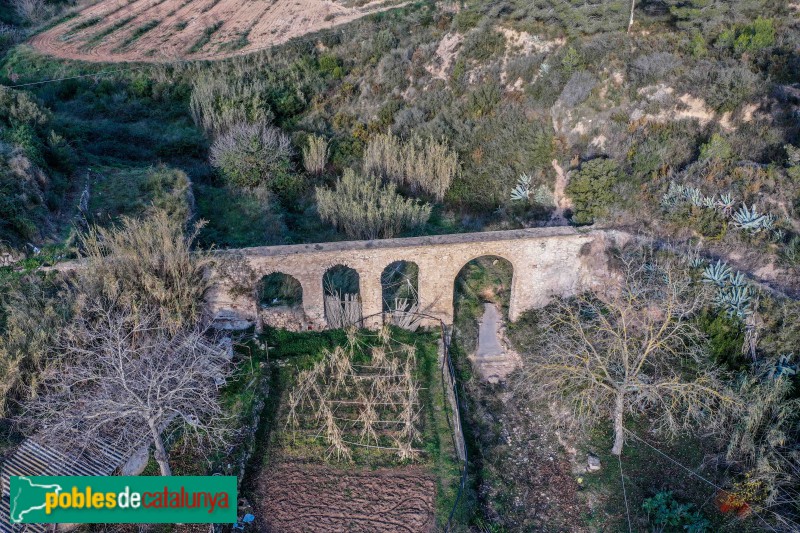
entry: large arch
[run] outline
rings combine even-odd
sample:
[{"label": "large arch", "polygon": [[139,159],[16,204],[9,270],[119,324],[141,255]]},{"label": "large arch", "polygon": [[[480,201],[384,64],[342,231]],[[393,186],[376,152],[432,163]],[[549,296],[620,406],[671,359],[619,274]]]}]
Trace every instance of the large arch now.
[{"label": "large arch", "polygon": [[328,326],[332,328],[341,328],[360,323],[362,318],[361,283],[359,273],[354,269],[342,264],[338,264],[327,268],[322,277],[322,289],[324,301],[324,315]]},{"label": "large arch", "polygon": [[453,292],[453,319],[456,326],[463,334],[462,341],[470,351],[477,340],[477,323],[482,318],[486,304],[495,306],[504,320],[508,320],[509,312],[514,296],[513,291],[515,271],[513,262],[499,255],[488,254],[476,257],[466,262],[459,270],[455,277]]}]

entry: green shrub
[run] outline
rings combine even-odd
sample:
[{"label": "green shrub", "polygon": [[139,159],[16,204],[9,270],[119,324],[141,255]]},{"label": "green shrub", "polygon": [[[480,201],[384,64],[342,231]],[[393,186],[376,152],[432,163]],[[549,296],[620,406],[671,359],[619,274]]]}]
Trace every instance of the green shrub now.
[{"label": "green shrub", "polygon": [[732,157],[732,149],[730,143],[718,133],[714,133],[709,140],[709,141],[701,146],[700,151],[699,160],[705,161],[728,162]]},{"label": "green shrub", "polygon": [[466,9],[458,12],[453,19],[453,26],[455,30],[461,33],[464,33],[476,27],[483,17],[481,13],[475,10]]},{"label": "green shrub", "polygon": [[423,192],[432,196],[441,201],[453,180],[459,173],[459,163],[457,155],[444,140],[438,141],[430,137],[424,139],[418,135],[414,135],[404,143],[397,137],[389,133],[378,135],[372,138],[365,149],[363,161],[363,173],[379,176],[408,187],[414,192]]},{"label": "green shrub", "polygon": [[252,81],[239,78],[229,79],[223,76],[198,76],[192,88],[190,106],[195,123],[210,133],[222,133],[236,125],[247,123],[261,123],[271,121],[274,117],[267,95],[271,88],[265,80],[259,79]]},{"label": "green shrub", "polygon": [[144,184],[143,188],[152,197],[152,206],[156,209],[164,211],[170,216],[182,221],[187,222],[193,209],[194,202],[191,190],[191,183],[186,173],[179,169],[169,167],[163,164],[156,167],[149,169]]},{"label": "green shrub", "polygon": [[702,533],[709,530],[711,523],[698,511],[694,510],[694,504],[682,504],[675,500],[671,491],[663,491],[643,501],[642,508],[647,514],[648,520],[654,531],[687,531],[691,533]]},{"label": "green shrub", "polygon": [[773,20],[759,17],[751,23],[735,27],[721,33],[717,40],[717,45],[721,47],[730,48],[737,54],[754,52],[772,46],[775,42],[776,33]]},{"label": "green shrub", "polygon": [[219,170],[228,183],[241,187],[255,187],[267,184],[285,176],[290,172],[292,151],[289,138],[278,129],[264,124],[259,125],[239,124],[217,138],[211,147],[210,156],[211,164]]},{"label": "green shrub", "polygon": [[730,370],[741,370],[747,368],[748,360],[742,353],[742,347],[745,340],[744,329],[742,321],[725,313],[706,309],[698,317],[697,322],[698,326],[708,339],[708,350],[714,362]]},{"label": "green shrub", "polygon": [[342,78],[344,74],[339,58],[330,54],[323,54],[318,59],[319,71],[336,79]]},{"label": "green shrub", "polygon": [[481,62],[502,54],[505,49],[505,37],[489,25],[474,30],[467,35],[462,46],[462,51],[463,57]]},{"label": "green shrub", "polygon": [[525,105],[505,105],[501,104],[490,114],[468,122],[468,126],[453,135],[454,146],[462,157],[463,171],[454,180],[445,198],[460,206],[482,211],[494,210],[508,201],[510,193],[520,175],[533,172],[549,165],[553,158],[553,143],[552,126],[535,117],[527,116]]},{"label": "green shrub", "polygon": [[407,229],[417,228],[425,224],[429,218],[431,209],[428,204],[421,204],[411,199],[406,199],[396,192],[394,184],[381,185],[380,178],[359,174],[348,168],[337,182],[335,189],[320,187],[316,188],[316,195],[318,211],[322,220],[331,223],[350,237],[360,239],[390,238]]},{"label": "green shrub", "polygon": [[613,188],[620,181],[620,174],[618,165],[614,160],[597,158],[582,164],[579,171],[572,176],[566,189],[566,193],[572,200],[574,207],[572,221],[577,224],[592,224],[595,219],[608,213],[609,208],[616,200],[616,195]]}]

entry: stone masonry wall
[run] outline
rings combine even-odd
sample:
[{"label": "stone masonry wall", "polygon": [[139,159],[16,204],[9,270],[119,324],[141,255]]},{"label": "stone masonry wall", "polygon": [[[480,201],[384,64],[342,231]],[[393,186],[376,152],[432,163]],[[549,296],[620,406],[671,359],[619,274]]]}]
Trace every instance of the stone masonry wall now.
[{"label": "stone masonry wall", "polygon": [[[304,329],[324,329],[327,325],[324,315],[322,277],[326,270],[336,265],[343,265],[358,271],[364,316],[379,315],[382,310],[381,273],[394,261],[412,261],[419,266],[418,289],[421,310],[452,324],[454,282],[459,272],[469,261],[482,256],[498,256],[510,261],[514,270],[511,290],[509,318],[514,321],[527,309],[543,306],[555,295],[565,296],[590,287],[605,269],[605,256],[597,252],[619,237],[617,233],[598,230],[580,231],[568,226],[530,229],[394,239],[248,248],[235,251],[243,255],[251,267],[261,276],[279,272],[292,276],[300,282],[303,290],[303,308],[307,322]],[[218,280],[208,300],[211,311],[219,318],[228,322],[256,320],[256,307],[249,297],[233,295],[223,280]],[[371,325],[378,325],[382,319],[378,316],[369,321]]]}]

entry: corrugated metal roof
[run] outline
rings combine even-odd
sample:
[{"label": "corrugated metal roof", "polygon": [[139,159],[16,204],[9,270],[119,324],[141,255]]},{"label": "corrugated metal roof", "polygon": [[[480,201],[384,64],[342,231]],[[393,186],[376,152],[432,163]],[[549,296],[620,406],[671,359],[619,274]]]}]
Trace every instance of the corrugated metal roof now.
[{"label": "corrugated metal roof", "polygon": [[66,476],[110,476],[127,461],[129,455],[119,451],[112,445],[101,440],[95,441],[91,449],[85,450],[78,455],[66,453],[42,442],[35,436],[24,441],[5,461],[0,469],[0,533],[13,533],[20,532],[43,533],[50,530],[49,526],[42,524],[10,525],[10,516],[9,485],[11,476],[61,475]]}]

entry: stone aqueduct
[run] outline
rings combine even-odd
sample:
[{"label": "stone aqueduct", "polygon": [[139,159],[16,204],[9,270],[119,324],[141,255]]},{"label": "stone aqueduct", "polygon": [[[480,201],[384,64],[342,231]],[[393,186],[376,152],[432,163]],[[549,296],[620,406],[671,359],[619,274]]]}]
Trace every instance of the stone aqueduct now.
[{"label": "stone aqueduct", "polygon": [[418,266],[418,297],[421,310],[449,324],[453,321],[454,282],[461,269],[471,260],[484,256],[496,256],[511,262],[513,273],[508,318],[515,321],[525,310],[545,305],[552,296],[573,294],[597,283],[606,269],[602,254],[593,253],[618,237],[615,233],[597,230],[581,231],[568,227],[541,228],[364,241],[258,247],[225,252],[239,254],[258,277],[278,272],[295,278],[302,287],[302,308],[299,313],[280,316],[281,311],[261,313],[253,295],[235,290],[231,282],[218,277],[208,299],[209,307],[217,322],[233,328],[258,321],[291,329],[323,329],[327,327],[324,309],[323,275],[331,267],[341,264],[358,272],[363,316],[368,317],[367,326],[381,323],[382,301],[381,275],[385,267],[397,261],[410,261]]}]

